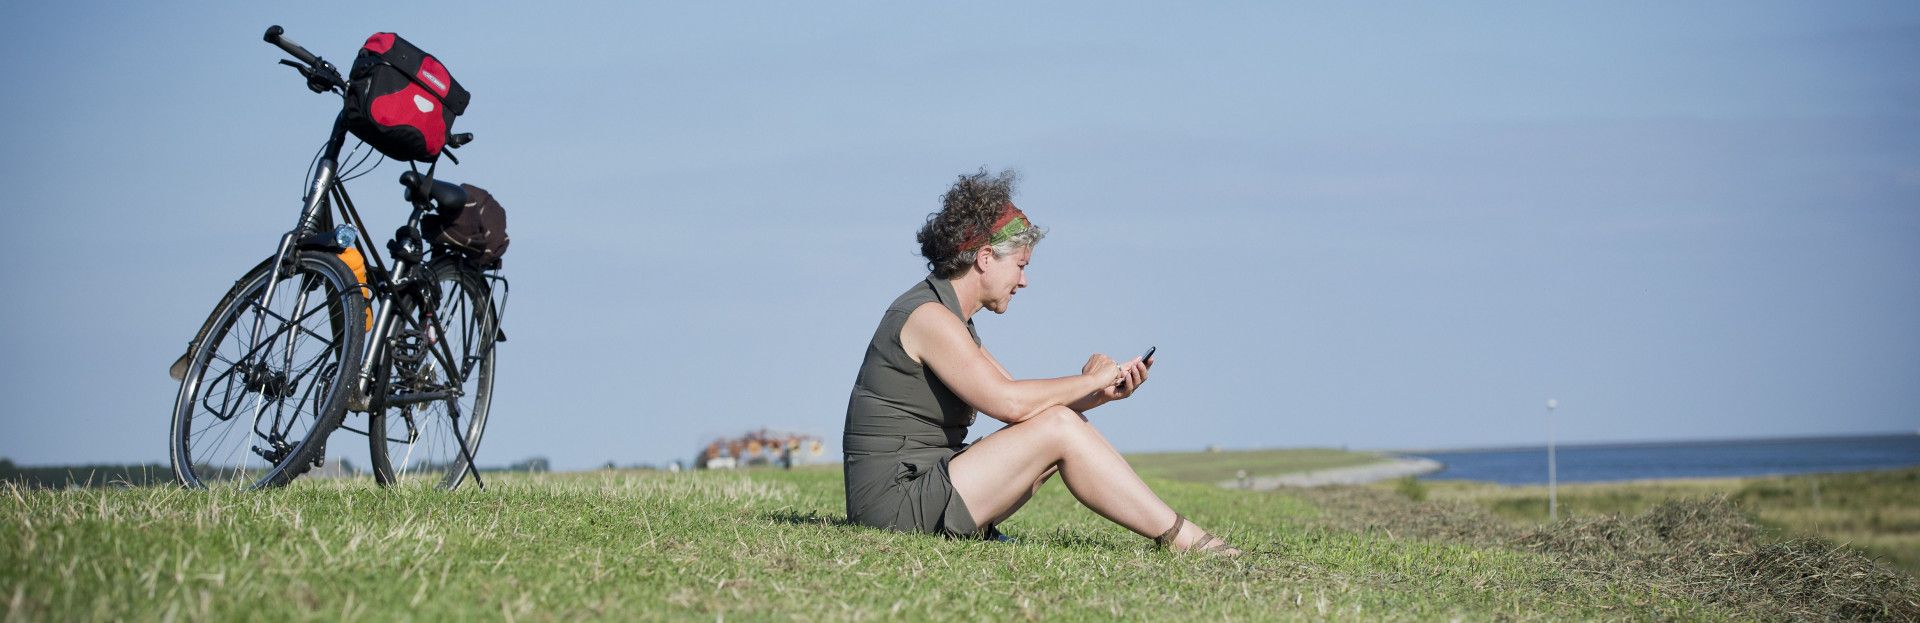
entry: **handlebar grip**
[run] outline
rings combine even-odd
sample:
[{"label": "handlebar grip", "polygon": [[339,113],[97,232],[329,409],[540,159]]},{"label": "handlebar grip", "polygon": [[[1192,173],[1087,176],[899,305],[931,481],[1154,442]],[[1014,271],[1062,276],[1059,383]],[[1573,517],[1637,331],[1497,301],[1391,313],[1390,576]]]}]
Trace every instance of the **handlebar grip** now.
[{"label": "handlebar grip", "polygon": [[263,41],[276,45],[291,55],[310,66],[319,67],[323,63],[320,59],[290,39],[283,37],[284,29],[277,24],[269,27],[263,36]]}]

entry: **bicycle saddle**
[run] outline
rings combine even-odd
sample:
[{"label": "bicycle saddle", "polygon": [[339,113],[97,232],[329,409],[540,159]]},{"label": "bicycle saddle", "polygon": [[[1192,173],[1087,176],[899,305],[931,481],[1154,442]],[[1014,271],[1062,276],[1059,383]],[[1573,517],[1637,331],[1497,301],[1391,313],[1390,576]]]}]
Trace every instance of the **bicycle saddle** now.
[{"label": "bicycle saddle", "polygon": [[401,174],[399,181],[406,189],[405,197],[407,201],[417,204],[423,202],[422,195],[424,190],[425,199],[433,202],[436,211],[465,206],[468,201],[467,193],[460,185],[436,179],[431,181],[431,187],[423,189],[429,178],[414,171],[408,171]]}]

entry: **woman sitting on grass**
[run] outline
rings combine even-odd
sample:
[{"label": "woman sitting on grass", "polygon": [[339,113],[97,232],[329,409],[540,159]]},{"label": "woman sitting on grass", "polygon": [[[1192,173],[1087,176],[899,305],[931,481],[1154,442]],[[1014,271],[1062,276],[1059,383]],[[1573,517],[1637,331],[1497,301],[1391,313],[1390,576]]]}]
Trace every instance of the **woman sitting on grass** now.
[{"label": "woman sitting on grass", "polygon": [[[852,522],[895,530],[940,533],[954,536],[996,538],[995,526],[1015,513],[1049,477],[1058,472],[1076,499],[1101,515],[1167,548],[1234,555],[1240,552],[1177,514],[1144,484],[1119,453],[1082,415],[1087,410],[1131,396],[1146,379],[1151,361],[1136,359],[1120,364],[1100,353],[1090,357],[1079,374],[1051,379],[1015,380],[981,345],[970,318],[983,308],[1004,314],[1017,290],[1027,285],[1024,270],[1046,230],[1032,226],[1010,200],[1015,176],[1010,171],[991,176],[985,170],[960,177],[917,235],[932,275],[900,295],[886,311],[868,346],[850,399],[843,442],[847,511]],[[973,444],[963,444],[976,410],[1008,425]]]}]

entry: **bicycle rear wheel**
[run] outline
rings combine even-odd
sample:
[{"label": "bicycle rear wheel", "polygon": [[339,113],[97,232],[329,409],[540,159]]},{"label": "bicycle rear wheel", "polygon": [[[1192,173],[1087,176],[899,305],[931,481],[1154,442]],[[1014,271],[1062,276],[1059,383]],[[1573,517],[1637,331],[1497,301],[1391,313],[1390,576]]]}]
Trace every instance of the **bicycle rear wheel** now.
[{"label": "bicycle rear wheel", "polygon": [[461,449],[477,454],[489,413],[499,330],[491,290],[481,272],[470,264],[448,256],[431,261],[427,268],[433,282],[426,293],[426,308],[414,296],[397,298],[389,346],[381,369],[386,370],[380,393],[391,404],[438,394],[445,398],[389,406],[369,414],[370,457],[376,480],[384,486],[418,484],[454,489],[468,476],[468,457]]},{"label": "bicycle rear wheel", "polygon": [[365,299],[351,271],[334,254],[301,250],[275,275],[273,262],[263,262],[235,283],[210,316],[199,339],[192,345],[171,420],[169,457],[177,482],[191,489],[227,485],[261,488],[283,485],[309,469],[322,456],[325,439],[344,417],[348,387],[363,353]]}]

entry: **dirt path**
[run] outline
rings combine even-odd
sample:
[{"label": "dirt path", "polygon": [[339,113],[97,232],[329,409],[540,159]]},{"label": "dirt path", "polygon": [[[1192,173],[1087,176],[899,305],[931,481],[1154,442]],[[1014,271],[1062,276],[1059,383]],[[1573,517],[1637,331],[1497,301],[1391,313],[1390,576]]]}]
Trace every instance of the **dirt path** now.
[{"label": "dirt path", "polygon": [[1310,487],[1328,485],[1350,485],[1365,484],[1409,476],[1415,476],[1435,472],[1445,467],[1440,462],[1421,458],[1395,458],[1387,461],[1357,466],[1309,471],[1267,476],[1252,476],[1244,480],[1226,480],[1218,483],[1220,487],[1267,490],[1283,487]]}]

